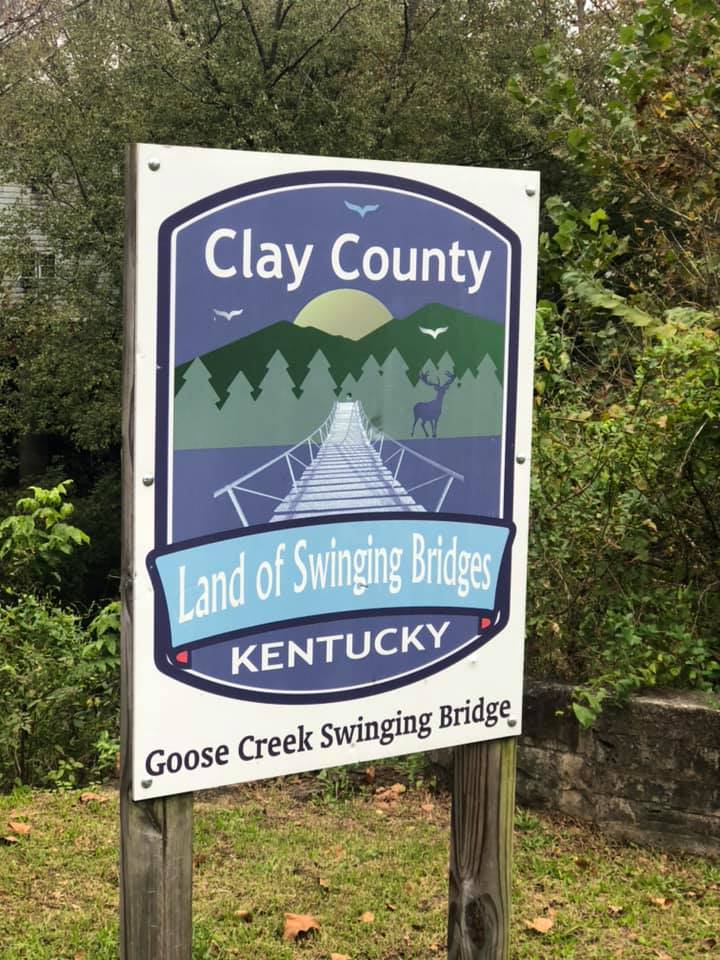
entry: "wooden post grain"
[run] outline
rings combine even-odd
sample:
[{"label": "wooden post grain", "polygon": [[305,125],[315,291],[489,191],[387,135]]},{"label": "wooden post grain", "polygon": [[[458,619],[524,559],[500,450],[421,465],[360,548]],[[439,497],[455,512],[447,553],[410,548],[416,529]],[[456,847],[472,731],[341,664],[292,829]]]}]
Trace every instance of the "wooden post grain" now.
[{"label": "wooden post grain", "polygon": [[[139,802],[132,801],[132,742],[133,592],[135,576],[133,542],[133,418],[135,350],[135,313],[136,185],[137,166],[136,151],[131,147],[127,156],[125,269],[124,284],[125,319],[123,406],[123,463],[121,697],[120,854],[120,960],[191,960],[192,940],[192,794]],[[148,669],[155,669],[152,660],[148,659]]]},{"label": "wooden post grain", "polygon": [[515,786],[516,738],[511,738],[456,747],[452,815],[449,885],[448,936],[448,957],[452,960],[508,960],[511,884],[511,857]]}]

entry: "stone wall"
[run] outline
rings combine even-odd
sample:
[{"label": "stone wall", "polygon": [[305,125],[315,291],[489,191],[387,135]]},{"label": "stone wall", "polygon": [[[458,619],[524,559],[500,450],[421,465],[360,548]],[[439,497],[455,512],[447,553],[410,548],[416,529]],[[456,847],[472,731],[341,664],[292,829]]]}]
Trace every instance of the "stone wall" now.
[{"label": "stone wall", "polygon": [[523,728],[518,755],[518,804],[530,808],[551,810],[595,822],[609,834],[641,843],[649,843],[671,850],[720,855],[720,709],[707,696],[683,693],[656,693],[632,698],[625,708],[607,708],[593,728],[582,730],[569,707],[571,688],[556,684],[531,683],[526,687]]}]

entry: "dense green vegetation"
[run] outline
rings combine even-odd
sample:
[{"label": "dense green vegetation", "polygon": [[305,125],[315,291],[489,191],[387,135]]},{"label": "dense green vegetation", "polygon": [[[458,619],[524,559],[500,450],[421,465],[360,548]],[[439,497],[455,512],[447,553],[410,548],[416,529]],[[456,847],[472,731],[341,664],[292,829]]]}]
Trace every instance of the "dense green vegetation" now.
[{"label": "dense green vegetation", "polygon": [[[98,770],[112,752],[116,683],[84,655],[96,643],[112,663],[110,613],[97,620],[97,601],[113,599],[118,588],[120,358],[124,147],[133,141],[541,169],[544,197],[538,312],[528,654],[529,671],[581,684],[575,712],[587,723],[606,696],[657,683],[710,689],[720,684],[720,543],[720,376],[719,343],[720,29],[714,0],[656,0],[596,3],[578,18],[579,4],[565,0],[303,0],[177,0],[144,5],[127,0],[49,1],[11,5],[0,21],[0,181],[25,185],[31,200],[5,214],[0,235],[0,424],[6,521],[0,557],[5,587],[0,615],[3,673],[13,719],[0,745],[2,780],[73,779],[73,763]],[[35,491],[13,515],[12,504],[29,479],[50,489],[65,477],[73,477],[77,526],[90,534],[89,545],[65,523],[63,491]],[[74,745],[50,746],[60,711],[74,718]],[[38,278],[31,267],[38,234],[55,266]],[[44,508],[59,516],[38,522]]]}]

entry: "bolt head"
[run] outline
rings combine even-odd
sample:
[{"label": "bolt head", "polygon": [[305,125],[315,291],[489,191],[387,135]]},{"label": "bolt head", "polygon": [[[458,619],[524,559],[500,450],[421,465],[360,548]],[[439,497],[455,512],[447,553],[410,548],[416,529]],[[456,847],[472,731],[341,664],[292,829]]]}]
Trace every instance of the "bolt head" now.
[{"label": "bolt head", "polygon": [[160,167],[160,162],[157,158],[153,158],[148,161],[148,166],[151,171],[156,172]]},{"label": "bolt head", "polygon": [[152,476],[144,476],[142,479],[143,486],[144,485],[148,487],[152,485],[154,481],[154,477]]},{"label": "bolt head", "polygon": [[516,462],[519,464],[524,464],[526,461],[526,457],[521,455],[516,457]]},{"label": "bolt head", "polygon": [[531,186],[527,186],[526,185],[525,190],[527,196],[530,197],[534,196],[536,193],[536,188]]},{"label": "bolt head", "polygon": [[153,780],[149,779],[145,779],[141,781],[141,786],[145,789],[151,788]]},{"label": "bolt head", "polygon": [[508,719],[508,726],[512,728],[513,728],[518,725],[517,724],[517,720],[515,719]]}]

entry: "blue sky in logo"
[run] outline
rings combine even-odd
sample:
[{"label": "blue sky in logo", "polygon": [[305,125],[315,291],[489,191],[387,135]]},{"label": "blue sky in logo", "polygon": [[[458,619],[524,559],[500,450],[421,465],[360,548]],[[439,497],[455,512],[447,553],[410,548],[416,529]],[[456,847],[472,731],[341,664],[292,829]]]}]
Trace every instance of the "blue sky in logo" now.
[{"label": "blue sky in logo", "polygon": [[[342,287],[364,291],[383,301],[393,316],[403,317],[429,303],[436,302],[504,323],[507,282],[507,244],[479,222],[429,199],[379,187],[353,184],[349,186],[306,185],[237,201],[181,229],[177,235],[175,356],[170,363],[177,365],[279,321],[291,321],[308,302],[323,292]],[[392,258],[392,248],[400,247],[402,271],[408,268],[410,248],[437,248],[447,254],[445,282],[438,282],[434,259],[429,281],[398,281],[390,270],[385,278],[376,281],[362,276],[362,254],[373,245],[383,247]],[[449,248],[455,242],[457,251],[472,250],[479,265],[486,250],[490,252],[486,271],[478,292],[470,293],[474,275],[466,254],[456,259],[456,275],[465,274],[465,282],[452,281]],[[283,278],[259,278],[255,266],[262,242],[281,246]],[[206,265],[205,249],[209,235],[220,228],[235,230],[238,236],[219,240],[214,253],[218,267],[238,269],[235,277],[214,277]],[[340,260],[345,271],[360,267],[361,275],[357,280],[342,280],[332,271],[331,252],[335,239],[348,232],[359,235],[359,243],[344,246]],[[299,258],[308,243],[314,247],[298,289],[288,290],[294,276],[284,245],[292,243]],[[252,230],[251,261],[254,276],[250,280],[242,276],[243,239],[245,230]],[[229,321],[216,315],[214,310],[231,311],[242,309],[242,313]],[[361,214],[347,207],[346,202],[361,207],[378,205],[378,209]]]}]

